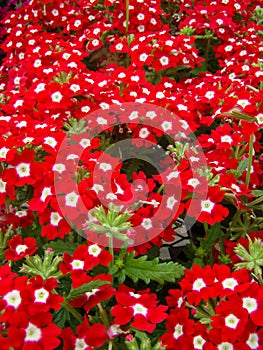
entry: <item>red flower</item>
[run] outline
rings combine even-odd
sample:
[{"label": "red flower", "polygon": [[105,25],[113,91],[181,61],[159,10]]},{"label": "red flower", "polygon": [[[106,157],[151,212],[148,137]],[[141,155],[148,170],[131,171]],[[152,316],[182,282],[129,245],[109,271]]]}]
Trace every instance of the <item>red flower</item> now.
[{"label": "red flower", "polygon": [[64,299],[61,295],[56,294],[55,289],[58,285],[58,281],[54,278],[50,278],[43,282],[43,277],[37,276],[30,279],[30,283],[28,288],[30,289],[31,293],[32,302],[29,306],[29,311],[31,315],[36,315],[40,312],[47,312],[51,309],[58,310],[60,307]]},{"label": "red flower", "polygon": [[35,238],[27,237],[23,239],[20,235],[14,235],[8,242],[8,247],[10,248],[5,251],[5,258],[8,260],[15,261],[23,259],[26,255],[33,255],[38,249],[36,246],[36,242]]},{"label": "red flower", "polygon": [[248,321],[248,313],[245,309],[241,308],[236,304],[234,304],[230,301],[221,301],[218,305],[215,310],[217,315],[211,317],[211,323],[212,327],[220,329],[221,335],[223,341],[228,341],[232,342],[238,340],[238,337],[242,334],[245,329],[246,325]]},{"label": "red flower", "polygon": [[162,305],[157,306],[156,294],[150,293],[148,289],[134,293],[134,290],[124,286],[120,286],[115,294],[116,300],[119,303],[112,308],[112,314],[115,318],[114,321],[116,324],[123,325],[130,323],[131,326],[140,330],[145,330],[150,333],[154,331],[156,324],[162,322],[167,316],[165,312],[167,309],[167,307]]},{"label": "red flower", "polygon": [[24,350],[29,350],[42,349],[51,350],[56,348],[60,344],[60,340],[58,338],[62,330],[59,327],[52,323],[52,318],[50,314],[46,313],[40,313],[34,317],[32,316],[29,321],[25,316],[18,319],[16,324],[8,328],[8,336],[10,341],[10,345],[16,348]]},{"label": "red flower", "polygon": [[196,199],[189,200],[186,204],[188,216],[197,217],[199,222],[206,222],[212,225],[217,222],[221,222],[223,219],[227,217],[229,212],[227,208],[218,203],[223,200],[224,192],[219,190],[221,189],[217,186],[213,186],[208,189],[207,199],[202,200]]},{"label": "red flower", "polygon": [[72,256],[67,253],[64,253],[63,256],[64,263],[60,263],[60,269],[63,274],[69,273],[72,280],[72,285],[74,289],[81,285],[90,281],[90,277],[86,273],[99,264],[107,266],[112,259],[111,255],[105,248],[101,248],[96,244],[92,244],[88,246],[84,245],[79,246],[75,251]]},{"label": "red flower", "polygon": [[3,180],[10,183],[16,184],[16,186],[22,186],[26,184],[31,185],[35,183],[39,179],[42,177],[42,167],[38,162],[34,161],[35,153],[32,149],[24,149],[20,154],[16,153],[12,161],[10,161],[10,168],[5,170],[3,176]]},{"label": "red flower", "polygon": [[102,324],[97,323],[90,326],[88,322],[86,317],[84,317],[83,323],[76,328],[77,335],[74,334],[71,328],[67,328],[62,331],[63,346],[63,350],[80,349],[90,350],[101,346],[107,341],[108,337],[106,331],[106,327]]},{"label": "red flower", "polygon": [[[83,306],[86,311],[89,312],[89,310],[103,301],[109,299],[114,295],[115,289],[113,288],[109,285],[105,284],[106,285],[103,285],[97,289],[93,289],[92,291],[84,293],[83,296],[77,298],[70,302],[71,305],[75,307],[81,307]],[[100,279],[104,278],[103,276],[98,275],[97,277],[96,275],[96,281],[100,276]],[[106,280],[106,276],[105,276],[105,280]]]},{"label": "red flower", "polygon": [[216,281],[215,274],[212,268],[208,265],[203,268],[197,265],[193,265],[191,270],[187,269],[185,272],[185,276],[179,283],[182,289],[185,296],[189,302],[191,304],[195,305],[199,304],[201,300],[209,300],[209,299],[217,296],[219,292],[220,287]]},{"label": "red flower", "polygon": [[193,339],[194,327],[194,321],[189,318],[189,314],[188,310],[184,309],[184,310],[178,309],[176,312],[169,315],[166,322],[166,333],[160,338],[163,343],[167,346],[167,350],[172,350],[177,349],[188,350],[193,348],[193,344],[194,338]]}]

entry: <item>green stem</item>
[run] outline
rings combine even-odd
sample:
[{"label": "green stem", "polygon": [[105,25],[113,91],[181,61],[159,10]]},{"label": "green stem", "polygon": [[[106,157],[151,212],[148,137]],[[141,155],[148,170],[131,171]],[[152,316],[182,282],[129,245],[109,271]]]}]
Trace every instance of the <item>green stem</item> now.
[{"label": "green stem", "polygon": [[113,240],[113,235],[110,231],[109,242],[109,251],[112,256],[112,259],[109,265],[109,268],[112,268],[114,264],[114,255]]},{"label": "green stem", "polygon": [[209,228],[207,223],[205,220],[204,225],[204,229],[206,236],[208,233]]},{"label": "green stem", "polygon": [[128,33],[129,23],[129,0],[125,0],[126,2],[126,34]]},{"label": "green stem", "polygon": [[254,134],[252,134],[250,135],[249,144],[249,152],[248,165],[246,177],[246,184],[248,188],[249,186],[250,179],[252,167],[253,151]]},{"label": "green stem", "polygon": [[65,301],[60,304],[70,313],[81,323],[83,322],[83,319],[80,313],[70,305],[66,302]]},{"label": "green stem", "polygon": [[6,198],[5,204],[6,212],[8,215],[10,212],[10,208],[9,205],[10,207],[10,202],[9,198]]},{"label": "green stem", "polygon": [[158,189],[157,193],[161,193],[164,188],[164,184],[161,184],[160,188]]},{"label": "green stem", "polygon": [[205,66],[207,70],[208,67],[209,51],[210,51],[211,39],[209,39],[211,38],[207,39],[207,42],[205,50]]},{"label": "green stem", "polygon": [[101,303],[99,303],[97,304],[99,311],[100,315],[103,322],[106,327],[110,327],[110,322],[108,318],[108,315],[104,308],[102,307]]},{"label": "green stem", "polygon": [[222,231],[220,227],[218,235],[219,244],[221,255],[224,255],[225,254],[225,250],[223,238]]}]

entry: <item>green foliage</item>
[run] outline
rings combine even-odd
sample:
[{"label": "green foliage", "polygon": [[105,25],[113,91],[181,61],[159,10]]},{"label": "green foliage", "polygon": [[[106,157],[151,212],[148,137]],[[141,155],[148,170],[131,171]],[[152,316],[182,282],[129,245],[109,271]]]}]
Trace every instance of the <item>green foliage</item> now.
[{"label": "green foliage", "polygon": [[54,312],[53,319],[54,323],[56,323],[56,325],[62,329],[64,329],[66,325],[67,321],[68,323],[70,319],[70,315],[69,311],[64,308],[60,308],[58,311]]},{"label": "green foliage", "polygon": [[86,283],[77,288],[72,288],[69,294],[66,299],[69,300],[71,300],[80,296],[81,296],[85,293],[93,291],[93,290],[98,288],[103,285],[107,284],[111,284],[110,283],[109,281],[101,280],[93,280],[93,281]]},{"label": "green foliage", "polygon": [[147,260],[147,256],[142,256],[138,258],[135,258],[135,253],[130,253],[132,254],[128,254],[121,264],[116,268],[116,264],[113,271],[118,278],[120,283],[123,283],[127,276],[135,282],[135,283],[141,280],[148,284],[152,281],[155,281],[161,284],[168,282],[174,282],[182,277],[184,272],[184,267],[178,263],[173,262],[169,262],[159,263],[159,257],[152,260]]},{"label": "green foliage", "polygon": [[76,249],[78,247],[78,243],[67,241],[61,240],[59,239],[55,241],[52,241],[44,245],[43,248],[46,249],[51,248],[54,252],[57,255],[61,255],[65,253],[73,254],[73,253]]},{"label": "green foliage", "polygon": [[247,168],[248,166],[248,158],[244,158],[246,159],[241,160],[236,171],[235,175],[237,178],[241,176]]},{"label": "green foliage", "polygon": [[131,336],[131,339],[127,340],[126,338],[125,344],[126,344],[128,349],[131,350],[163,350],[166,348],[164,347],[163,347],[159,341],[155,342],[155,344],[153,344],[153,342],[151,338],[144,332],[139,331],[135,329],[134,328],[135,336],[136,337]]},{"label": "green foliage", "polygon": [[261,239],[259,238],[255,238],[253,242],[249,236],[247,236],[249,242],[248,247],[248,251],[242,244],[238,243],[237,245],[234,249],[235,252],[243,261],[235,264],[235,268],[238,269],[245,268],[253,272],[254,277],[262,284],[263,282],[262,276],[263,256],[263,251],[262,247],[263,243]]},{"label": "green foliage", "polygon": [[214,262],[213,251],[213,247],[214,249],[216,243],[218,243],[220,248],[220,255],[219,259],[222,257],[226,258],[224,254],[223,235],[222,228],[220,224],[221,223],[217,223],[212,226],[208,229],[208,225],[205,225],[206,229],[205,236],[198,238],[199,244],[198,246],[192,243],[187,246],[185,250],[187,257],[192,260],[192,264],[197,264],[201,266],[208,264],[212,265]]}]

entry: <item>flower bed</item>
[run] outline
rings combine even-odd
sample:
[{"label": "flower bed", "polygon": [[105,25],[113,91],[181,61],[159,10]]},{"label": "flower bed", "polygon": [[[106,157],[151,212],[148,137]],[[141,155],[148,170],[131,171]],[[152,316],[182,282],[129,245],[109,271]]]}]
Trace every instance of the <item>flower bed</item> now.
[{"label": "flower bed", "polygon": [[[107,349],[156,350],[163,349],[246,350],[263,348],[263,280],[261,267],[263,263],[263,169],[262,165],[263,95],[263,9],[261,1],[232,0],[206,1],[79,0],[75,1],[32,0],[20,2],[12,1],[2,11],[1,48],[5,54],[0,70],[0,162],[0,259],[0,349],[44,349]],[[160,254],[162,247],[170,245],[169,255]]]}]

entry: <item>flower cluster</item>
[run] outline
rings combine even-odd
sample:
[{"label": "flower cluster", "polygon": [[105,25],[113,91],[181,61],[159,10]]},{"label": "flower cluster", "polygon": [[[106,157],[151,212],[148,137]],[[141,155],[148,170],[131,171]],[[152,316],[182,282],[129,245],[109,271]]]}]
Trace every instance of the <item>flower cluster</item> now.
[{"label": "flower cluster", "polygon": [[168,349],[174,349],[178,347],[185,349],[209,349],[213,350],[218,349],[260,349],[263,344],[262,321],[263,310],[262,297],[262,285],[253,282],[249,276],[246,268],[232,273],[228,266],[216,264],[212,267],[208,265],[202,268],[197,265],[193,265],[192,269],[185,272],[185,277],[180,281],[181,290],[173,289],[169,291],[170,296],[167,297],[167,302],[170,309],[170,313],[167,319],[166,328],[166,332],[161,339]]},{"label": "flower cluster", "polygon": [[[11,1],[0,11],[1,39],[0,48],[4,54],[0,68],[0,341],[0,348],[5,350],[52,349],[162,349],[246,350],[263,348],[262,253],[263,192],[262,141],[263,117],[263,73],[262,50],[263,12],[261,1],[233,0],[207,1],[123,0],[43,0]],[[175,261],[160,262],[159,255],[161,244],[175,241],[177,220],[184,221],[190,243],[181,256],[181,246]],[[175,282],[179,282],[180,289],[175,289]]]}]

